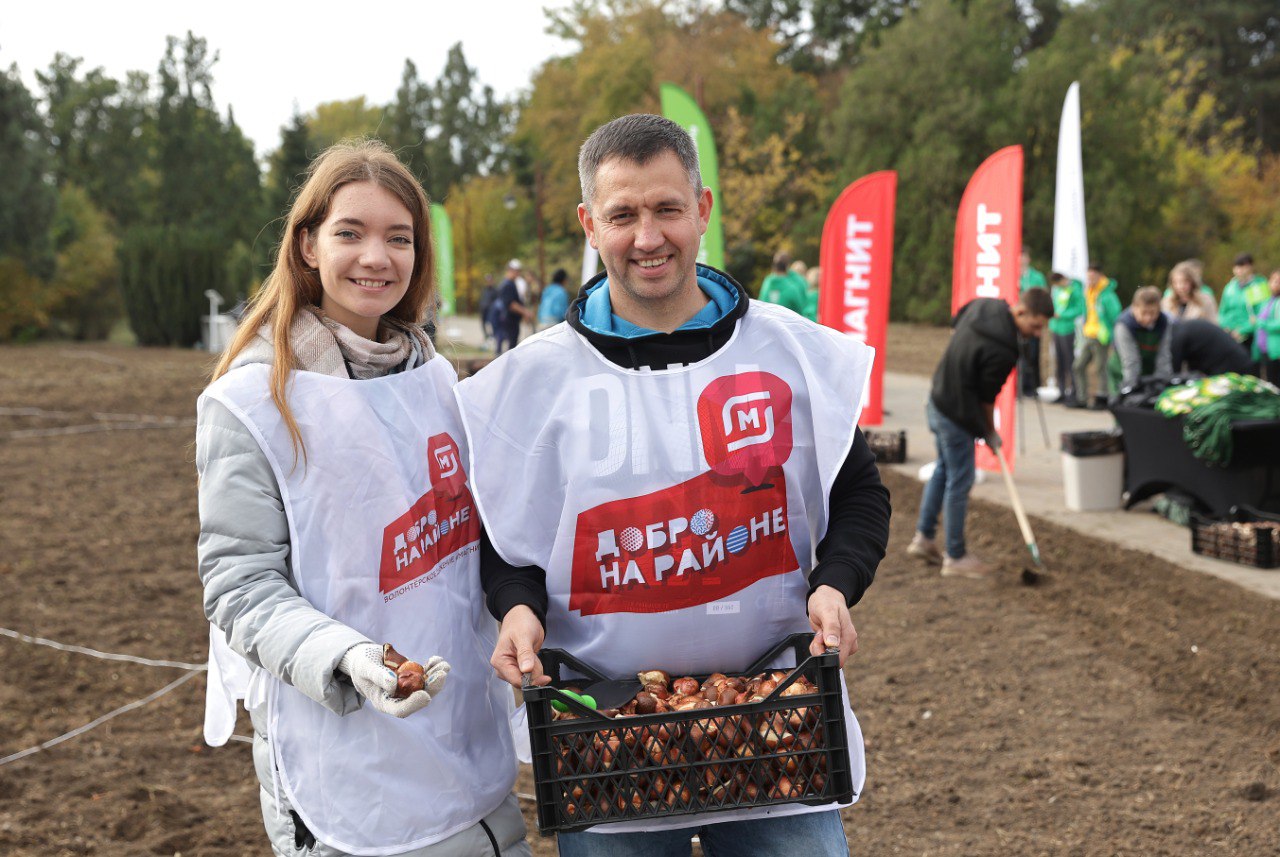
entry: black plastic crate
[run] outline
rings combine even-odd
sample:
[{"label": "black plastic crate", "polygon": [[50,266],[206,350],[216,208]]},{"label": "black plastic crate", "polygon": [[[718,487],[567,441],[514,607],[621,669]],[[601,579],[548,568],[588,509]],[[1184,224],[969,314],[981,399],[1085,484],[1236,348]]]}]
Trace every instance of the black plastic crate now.
[{"label": "black plastic crate", "polygon": [[[853,790],[837,651],[814,657],[807,652],[812,634],[797,634],[785,639],[743,672],[747,676],[769,671],[784,673],[775,690],[761,702],[613,718],[604,716],[558,691],[562,688],[580,688],[607,677],[563,650],[545,649],[539,653],[552,685],[523,689],[531,738],[538,825],[541,833],[582,830],[603,823],[791,803],[815,805],[851,801]],[[803,674],[817,687],[817,693],[783,695]],[[788,650],[794,650],[798,666],[774,671],[767,666]],[[578,718],[553,720],[551,699],[561,701]],[[703,684],[707,675],[691,676]]]},{"label": "black plastic crate", "polygon": [[1246,506],[1234,507],[1225,519],[1209,517],[1193,512],[1191,516],[1192,549],[1194,553],[1264,569],[1280,568],[1280,516],[1270,515]]},{"label": "black plastic crate", "polygon": [[907,456],[907,436],[905,430],[894,431],[872,430],[865,430],[864,435],[877,463],[894,464],[905,463]]}]

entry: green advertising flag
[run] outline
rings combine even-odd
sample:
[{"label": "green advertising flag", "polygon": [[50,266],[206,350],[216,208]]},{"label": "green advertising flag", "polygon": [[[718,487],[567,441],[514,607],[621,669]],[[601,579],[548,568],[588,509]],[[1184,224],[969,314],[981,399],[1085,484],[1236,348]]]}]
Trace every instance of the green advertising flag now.
[{"label": "green advertising flag", "polygon": [[450,218],[443,205],[432,203],[430,207],[431,227],[435,257],[436,280],[439,292],[441,316],[452,316],[456,313],[452,230]]},{"label": "green advertising flag", "polygon": [[707,230],[700,245],[697,261],[720,269],[724,269],[724,243],[721,216],[722,199],[719,192],[718,179],[718,162],[714,139],[710,126],[704,114],[692,97],[677,85],[663,82],[660,88],[661,105],[664,116],[682,126],[694,140],[699,156],[702,183],[711,190],[714,202]]}]

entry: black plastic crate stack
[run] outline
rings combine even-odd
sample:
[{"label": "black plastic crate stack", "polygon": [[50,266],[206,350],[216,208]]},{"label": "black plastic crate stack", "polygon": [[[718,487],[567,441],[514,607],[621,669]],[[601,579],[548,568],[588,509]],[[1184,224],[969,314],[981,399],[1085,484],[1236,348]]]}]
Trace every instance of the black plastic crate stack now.
[{"label": "black plastic crate stack", "polygon": [[864,435],[877,463],[892,464],[905,463],[907,456],[907,439],[905,430],[893,431],[865,430]]},{"label": "black plastic crate stack", "polygon": [[[533,758],[539,830],[544,833],[581,830],[601,823],[681,815],[796,802],[814,805],[851,801],[853,793],[837,652],[812,657],[807,650],[812,634],[798,634],[786,639],[745,671],[748,676],[762,672],[787,649],[795,649],[798,666],[785,672],[776,689],[761,702],[641,715],[609,718],[556,691],[561,688],[581,687],[606,678],[568,653],[552,648],[539,653],[552,685],[525,689]],[[817,687],[817,693],[782,696],[802,674]],[[551,699],[562,701],[577,718],[553,720]],[[565,679],[565,670],[582,675],[583,679]],[[693,676],[702,684],[707,676]]]},{"label": "black plastic crate stack", "polygon": [[1264,569],[1280,568],[1280,516],[1272,516],[1247,507],[1235,507],[1226,519],[1214,519],[1193,512],[1191,519],[1192,549],[1194,553]]}]

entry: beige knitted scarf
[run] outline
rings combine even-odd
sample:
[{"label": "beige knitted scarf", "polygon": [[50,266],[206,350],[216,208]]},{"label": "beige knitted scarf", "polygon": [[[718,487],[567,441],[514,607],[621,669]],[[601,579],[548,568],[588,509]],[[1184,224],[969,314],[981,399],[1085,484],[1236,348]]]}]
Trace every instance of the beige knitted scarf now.
[{"label": "beige knitted scarf", "polygon": [[[380,319],[377,341],[366,339],[326,316],[314,305],[296,314],[291,325],[289,339],[300,369],[341,378],[367,379],[385,375],[406,363],[410,357],[415,358],[409,369],[423,364],[435,356],[432,344],[421,327],[387,317]],[[259,330],[256,339],[236,358],[235,365],[258,362],[274,362],[271,325],[265,323]]]}]

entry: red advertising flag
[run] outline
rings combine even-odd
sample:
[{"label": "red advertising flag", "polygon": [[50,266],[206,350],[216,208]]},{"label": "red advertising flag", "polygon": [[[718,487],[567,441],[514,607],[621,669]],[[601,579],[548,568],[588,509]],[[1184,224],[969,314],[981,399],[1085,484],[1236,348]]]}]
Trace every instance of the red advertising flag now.
[{"label": "red advertising flag", "polygon": [[[970,181],[961,200],[957,221],[954,254],[952,313],[974,298],[1001,298],[1013,306],[1019,299],[1019,257],[1021,252],[1023,155],[1022,146],[1015,145],[999,150],[984,161]],[[1009,466],[1014,464],[1015,433],[1016,373],[1011,373],[996,400],[995,421]],[[985,444],[979,443],[976,462],[983,470],[998,471],[998,464]]]},{"label": "red advertising flag", "polygon": [[883,417],[883,376],[893,256],[893,240],[897,174],[893,171],[880,171],[860,178],[845,189],[832,207],[825,221],[820,252],[821,278],[818,317],[820,323],[845,333],[874,348],[876,357],[865,404],[859,422],[866,426],[880,425]]}]

